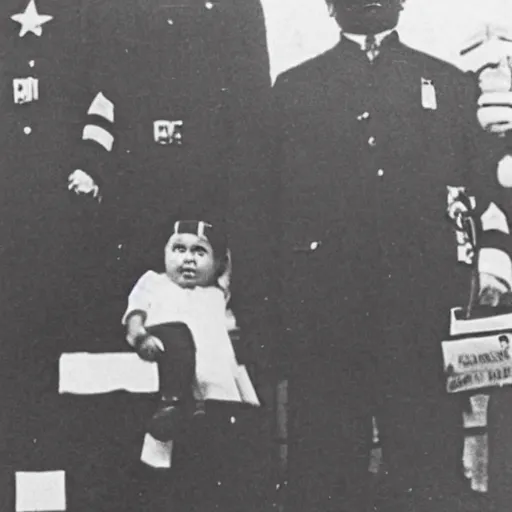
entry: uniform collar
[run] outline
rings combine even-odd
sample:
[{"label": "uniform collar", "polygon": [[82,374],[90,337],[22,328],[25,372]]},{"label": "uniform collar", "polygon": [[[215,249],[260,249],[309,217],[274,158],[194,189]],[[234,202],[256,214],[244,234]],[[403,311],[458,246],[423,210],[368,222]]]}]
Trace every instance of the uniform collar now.
[{"label": "uniform collar", "polygon": [[[347,32],[342,32],[342,37],[347,39],[350,41],[356,43],[363,51],[366,47],[366,40],[368,36],[364,34],[355,34]],[[380,47],[383,41],[393,34],[398,37],[395,29],[390,29],[375,35],[375,40],[377,47]]]}]

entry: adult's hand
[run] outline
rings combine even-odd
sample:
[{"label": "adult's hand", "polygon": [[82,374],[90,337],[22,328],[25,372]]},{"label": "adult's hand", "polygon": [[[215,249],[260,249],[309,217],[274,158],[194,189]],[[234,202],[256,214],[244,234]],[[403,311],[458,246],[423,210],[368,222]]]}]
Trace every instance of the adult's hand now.
[{"label": "adult's hand", "polygon": [[84,195],[92,197],[99,201],[101,200],[101,196],[99,187],[91,176],[82,170],[81,169],[77,169],[70,174],[68,178],[68,190],[73,192],[77,195],[84,196]]},{"label": "adult's hand", "polygon": [[479,297],[479,305],[484,306],[497,307],[500,303],[503,296],[510,291],[506,284],[492,274],[481,272],[479,275],[480,288]]}]

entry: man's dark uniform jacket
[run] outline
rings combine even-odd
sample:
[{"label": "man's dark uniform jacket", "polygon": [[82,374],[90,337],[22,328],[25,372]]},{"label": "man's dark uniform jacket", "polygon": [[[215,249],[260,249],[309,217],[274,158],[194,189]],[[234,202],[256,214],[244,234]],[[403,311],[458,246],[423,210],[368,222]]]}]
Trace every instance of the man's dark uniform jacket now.
[{"label": "man's dark uniform jacket", "polygon": [[476,123],[476,92],[469,77],[448,64],[407,47],[394,32],[384,40],[379,57],[372,63],[356,43],[342,37],[340,43],[325,53],[279,76],[274,88],[274,134],[277,139],[275,158],[267,196],[274,197],[273,223],[276,246],[282,336],[284,340],[281,356],[290,377],[290,402],[293,414],[290,487],[293,504],[336,506],[342,474],[366,470],[370,414],[377,414],[391,475],[406,495],[409,490],[457,479],[461,435],[457,427],[460,409],[444,392],[440,343],[448,333],[449,308],[467,303],[471,268],[457,262],[457,245],[454,227],[447,217],[447,187],[467,187],[468,194],[475,196],[482,251],[476,260],[481,270],[503,268],[501,277],[510,282],[508,227],[503,211],[503,193],[496,182],[495,157],[492,145]]},{"label": "man's dark uniform jacket", "polygon": [[[42,25],[42,33],[39,37],[31,32],[21,36],[21,26],[10,17],[23,13],[29,2],[24,0],[5,0],[0,6],[0,277],[2,320],[0,375],[0,400],[5,409],[0,422],[2,437],[0,471],[1,509],[14,510],[14,471],[54,469],[65,461],[56,462],[54,456],[58,454],[58,443],[50,426],[56,417],[48,403],[57,400],[57,344],[65,343],[61,329],[69,316],[66,295],[77,293],[69,288],[71,240],[73,236],[73,208],[66,187],[64,169],[71,160],[72,146],[71,134],[78,112],[73,103],[72,93],[76,77],[73,57],[79,45],[76,35],[80,25],[76,9],[71,3],[61,0],[37,1],[36,5],[40,14],[53,16],[52,20]],[[22,87],[23,95],[15,84],[38,84],[38,88]]]},{"label": "man's dark uniform jacket", "polygon": [[[117,217],[123,218],[129,240],[176,216],[203,216],[214,222],[224,219],[228,196],[229,171],[241,162],[234,160],[238,142],[243,144],[246,130],[262,95],[270,85],[263,16],[259,2],[253,1],[242,6],[232,0],[179,2],[131,0],[127,2],[91,2],[83,14],[84,32],[83,66],[87,70],[83,98],[84,102],[83,145],[74,165],[95,178],[101,188],[104,201],[114,205]],[[124,251],[137,250],[142,243],[140,238]]]},{"label": "man's dark uniform jacket", "polygon": [[[70,210],[62,168],[69,159],[71,148],[70,132],[76,117],[70,92],[73,88],[74,70],[72,55],[77,45],[76,33],[79,27],[79,20],[74,10],[60,0],[51,0],[37,5],[40,14],[52,15],[53,19],[42,26],[42,33],[39,37],[30,32],[20,36],[22,26],[12,20],[11,16],[22,13],[29,3],[22,0],[10,0],[2,3],[0,13],[0,107],[2,114],[0,125],[0,254],[2,309],[5,314],[3,356],[4,362],[15,350],[26,363],[33,357],[36,340],[43,336],[42,329],[53,327],[54,314],[62,305],[56,293],[65,278],[67,257],[65,244],[69,233],[68,217]],[[28,84],[31,80],[37,87],[17,87],[15,83]],[[18,336],[27,340],[14,342]]]},{"label": "man's dark uniform jacket", "polygon": [[[238,176],[247,163],[256,160],[253,144],[263,101],[270,88],[269,62],[266,44],[263,13],[259,0],[241,3],[232,0],[212,1],[194,0],[190,2],[133,0],[106,3],[86,0],[82,14],[82,92],[76,97],[83,111],[83,119],[78,128],[81,143],[69,172],[80,169],[92,176],[100,187],[102,199],[96,211],[97,223],[86,233],[89,238],[103,237],[96,245],[96,269],[109,267],[108,286],[94,291],[97,297],[110,292],[107,302],[119,304],[119,314],[101,306],[111,320],[118,318],[125,306],[124,299],[138,277],[147,267],[162,264],[162,249],[173,217],[202,217],[214,223],[229,221],[228,230],[235,262],[242,260],[244,248],[242,223],[227,213],[231,190],[239,186]],[[233,289],[233,301],[240,295]]]}]

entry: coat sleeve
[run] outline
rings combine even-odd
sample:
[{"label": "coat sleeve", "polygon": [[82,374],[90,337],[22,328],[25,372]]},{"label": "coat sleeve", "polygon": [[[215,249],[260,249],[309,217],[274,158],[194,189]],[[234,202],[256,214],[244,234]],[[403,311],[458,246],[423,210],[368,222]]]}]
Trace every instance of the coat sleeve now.
[{"label": "coat sleeve", "polygon": [[282,204],[283,172],[286,162],[284,151],[284,143],[286,136],[285,107],[286,101],[286,79],[281,75],[272,87],[267,116],[267,129],[266,164],[269,170],[265,184],[264,194],[266,201],[265,207],[266,213],[265,231],[267,243],[265,252],[263,256],[266,267],[265,271],[267,282],[268,313],[272,326],[272,334],[274,341],[272,348],[272,358],[274,370],[278,377],[283,378],[289,375],[292,361],[292,346],[293,342],[287,334],[283,317],[283,312],[286,307],[282,280],[283,272],[282,267],[283,263],[281,243],[283,229]]},{"label": "coat sleeve", "polygon": [[117,117],[118,98],[115,88],[115,74],[119,69],[122,34],[118,32],[124,28],[120,20],[115,20],[116,9],[107,9],[103,2],[93,1],[86,3],[81,13],[81,50],[79,56],[83,70],[82,82],[79,103],[82,111],[77,135],[79,148],[74,160],[74,168],[88,173],[102,189],[109,184],[110,161],[116,145]]},{"label": "coat sleeve", "polygon": [[273,175],[269,160],[268,144],[272,137],[269,127],[269,102],[271,90],[269,57],[267,49],[264,18],[260,0],[250,0],[234,8],[229,15],[230,27],[225,28],[228,46],[234,49],[230,72],[232,92],[233,143],[229,152],[229,204],[227,219],[231,250],[233,254],[232,299],[231,303],[241,332],[240,344],[244,346],[243,350],[260,368],[268,368],[272,363],[272,347],[275,342],[273,330],[273,321],[270,316],[269,300],[272,284],[269,272],[271,265],[269,258],[269,227],[271,220],[269,206]]},{"label": "coat sleeve", "polygon": [[471,75],[467,75],[462,85],[459,96],[463,100],[458,103],[461,110],[460,118],[463,122],[461,129],[464,133],[465,147],[467,158],[466,180],[472,195],[476,198],[475,217],[478,228],[476,263],[479,272],[489,273],[497,277],[510,288],[512,288],[512,264],[511,257],[512,253],[511,224],[512,190],[503,186],[498,178],[498,165],[506,151],[505,142],[495,135],[490,134],[483,131],[477,121],[476,108],[478,94],[476,82]]}]

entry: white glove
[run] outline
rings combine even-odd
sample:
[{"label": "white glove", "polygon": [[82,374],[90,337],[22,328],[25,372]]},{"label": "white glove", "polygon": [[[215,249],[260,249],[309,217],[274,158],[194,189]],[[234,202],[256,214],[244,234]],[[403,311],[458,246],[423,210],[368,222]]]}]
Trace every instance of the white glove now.
[{"label": "white glove", "polygon": [[479,293],[479,303],[482,305],[495,307],[499,305],[502,296],[506,293],[510,291],[505,283],[491,274],[481,272],[479,275],[480,292]]},{"label": "white glove", "polygon": [[84,171],[77,169],[69,175],[68,180],[68,189],[78,195],[90,195],[96,199],[101,200],[99,188],[92,177]]},{"label": "white glove", "polygon": [[482,92],[506,92],[512,90],[512,72],[510,66],[509,58],[506,57],[501,59],[498,66],[490,66],[483,69],[479,75],[479,85]]},{"label": "white glove", "polygon": [[478,109],[477,114],[478,120],[483,129],[491,133],[503,135],[512,129],[512,73],[508,56],[502,59],[497,67],[487,67],[483,69],[479,76],[479,85],[482,93],[478,100]]},{"label": "white glove", "polygon": [[500,134],[505,134],[512,129],[512,92],[488,92],[482,94],[478,101],[478,107],[477,114],[478,120],[483,129],[491,133]]}]

